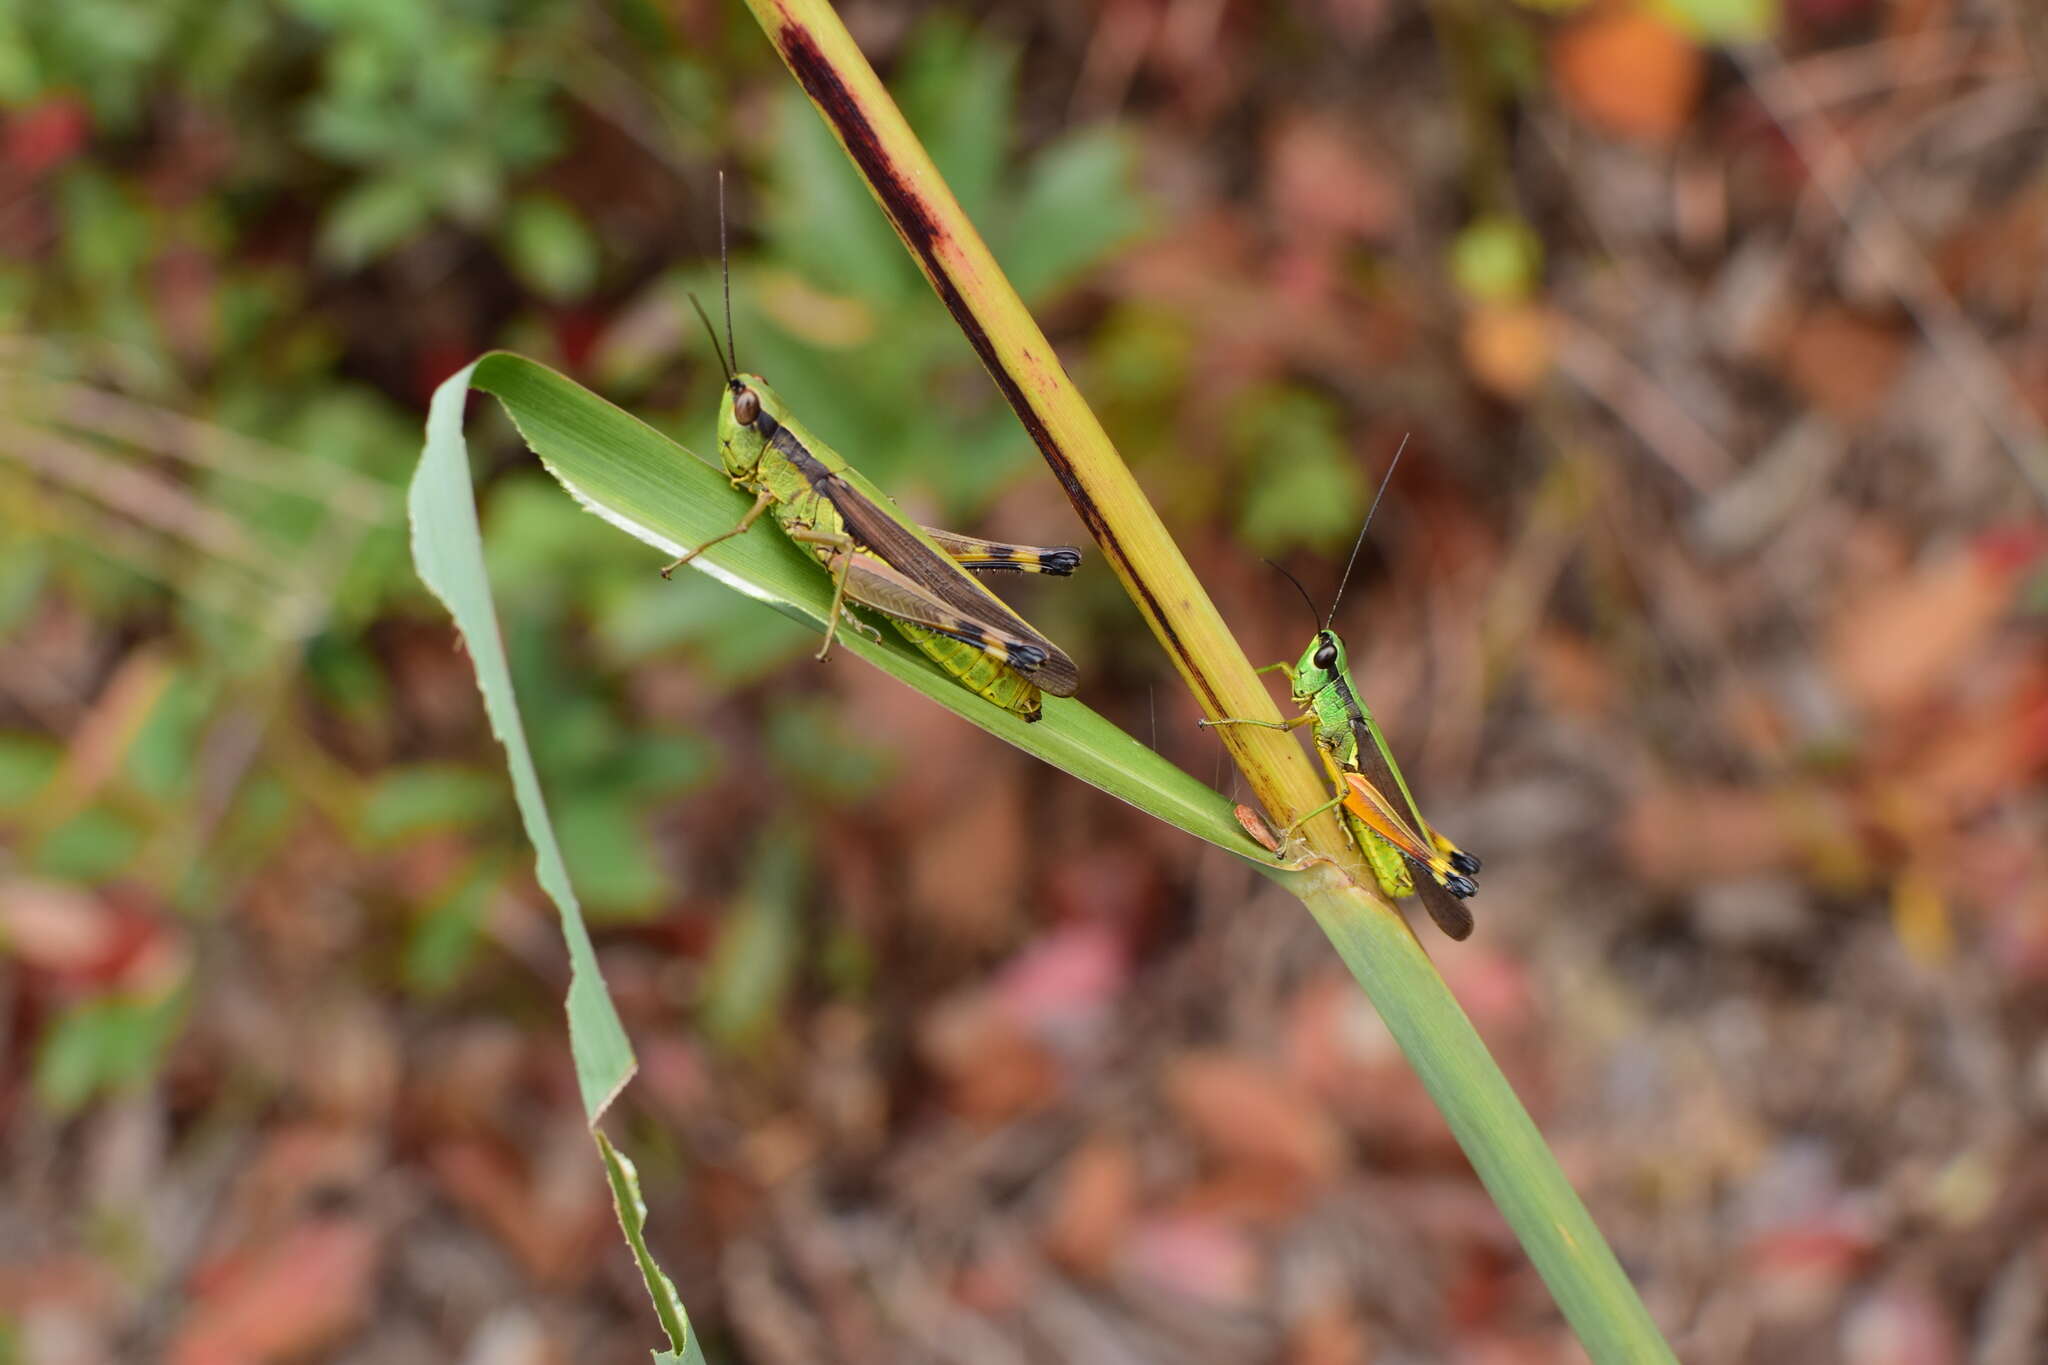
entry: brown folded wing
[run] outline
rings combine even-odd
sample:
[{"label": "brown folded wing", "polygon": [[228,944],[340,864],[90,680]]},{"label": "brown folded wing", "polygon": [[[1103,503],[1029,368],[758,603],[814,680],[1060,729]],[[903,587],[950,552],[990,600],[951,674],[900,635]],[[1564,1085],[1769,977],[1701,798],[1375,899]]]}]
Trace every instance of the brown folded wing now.
[{"label": "brown folded wing", "polygon": [[[947,626],[917,621],[973,644],[977,639],[964,628],[971,625],[1014,650],[1019,644],[1044,657],[1034,670],[1020,660],[1011,665],[1054,696],[1071,696],[1078,689],[1078,673],[1071,660],[995,597],[852,484],[814,456],[786,426],[776,429],[770,442],[839,513],[849,533],[884,563],[878,567],[889,568],[961,617]],[[877,608],[897,614],[894,609],[875,602]],[[869,590],[884,591],[878,584]]]}]

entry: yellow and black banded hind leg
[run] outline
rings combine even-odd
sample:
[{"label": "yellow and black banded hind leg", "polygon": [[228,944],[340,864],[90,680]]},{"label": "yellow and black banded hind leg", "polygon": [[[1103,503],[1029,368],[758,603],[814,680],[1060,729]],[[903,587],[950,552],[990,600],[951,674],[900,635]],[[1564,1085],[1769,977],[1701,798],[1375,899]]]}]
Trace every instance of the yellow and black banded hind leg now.
[{"label": "yellow and black banded hind leg", "polygon": [[900,632],[961,685],[1030,722],[1041,715],[1040,690],[1063,696],[1073,692],[1072,662],[1044,641],[1000,629],[994,620],[976,620],[942,600],[890,564],[865,551],[855,549],[847,573],[847,599],[889,617]]},{"label": "yellow and black banded hind leg", "polygon": [[1077,548],[1065,546],[1040,547],[985,540],[925,526],[924,531],[952,559],[963,568],[978,572],[1018,572],[1043,574],[1051,576],[1070,576],[1079,566],[1082,556]]}]

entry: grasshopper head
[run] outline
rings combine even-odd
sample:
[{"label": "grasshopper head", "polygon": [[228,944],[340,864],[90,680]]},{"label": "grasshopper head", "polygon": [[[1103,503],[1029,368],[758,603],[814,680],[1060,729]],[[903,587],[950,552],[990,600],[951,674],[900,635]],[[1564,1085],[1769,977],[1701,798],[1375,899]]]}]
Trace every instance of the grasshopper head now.
[{"label": "grasshopper head", "polygon": [[781,411],[780,400],[758,375],[738,374],[730,379],[720,407],[718,429],[721,458],[728,474],[736,478],[748,475],[758,467],[767,443],[779,425],[771,413]]},{"label": "grasshopper head", "polygon": [[1296,701],[1305,704],[1309,698],[1322,691],[1334,679],[1348,673],[1348,661],[1342,642],[1332,630],[1322,629],[1312,639],[1294,668],[1292,688]]}]

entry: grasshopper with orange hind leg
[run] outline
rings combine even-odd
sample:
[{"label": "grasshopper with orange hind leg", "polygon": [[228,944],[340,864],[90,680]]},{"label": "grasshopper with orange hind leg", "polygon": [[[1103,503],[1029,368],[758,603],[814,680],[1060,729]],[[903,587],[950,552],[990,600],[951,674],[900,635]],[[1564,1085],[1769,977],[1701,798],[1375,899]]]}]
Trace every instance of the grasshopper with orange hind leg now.
[{"label": "grasshopper with orange hind leg", "polygon": [[[1304,814],[1266,846],[1275,852],[1303,822],[1334,807],[1342,807],[1346,828],[1370,867],[1381,890],[1390,900],[1416,896],[1439,929],[1456,941],[1470,936],[1474,921],[1464,901],[1476,892],[1480,860],[1459,848],[1425,821],[1377,722],[1353,681],[1342,641],[1331,627],[1337,601],[1327,614],[1319,613],[1300,582],[1287,574],[1307,602],[1319,628],[1294,664],[1281,661],[1258,671],[1288,673],[1292,700],[1301,710],[1292,721],[1278,722],[1249,718],[1202,720],[1204,726],[1242,724],[1289,730],[1311,724],[1317,753],[1337,793],[1329,802]],[[1375,511],[1401,455],[1398,450],[1372,506]],[[1353,564],[1373,517],[1370,510],[1351,557]]]}]

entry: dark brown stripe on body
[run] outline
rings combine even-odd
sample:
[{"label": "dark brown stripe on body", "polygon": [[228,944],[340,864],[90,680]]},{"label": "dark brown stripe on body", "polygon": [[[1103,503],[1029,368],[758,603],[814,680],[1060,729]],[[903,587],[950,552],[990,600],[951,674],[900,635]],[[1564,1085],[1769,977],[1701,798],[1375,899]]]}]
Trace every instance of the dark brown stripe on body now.
[{"label": "dark brown stripe on body", "polygon": [[814,492],[824,492],[823,486],[835,477],[832,471],[813,456],[798,438],[785,427],[778,426],[769,441],[770,446],[785,457],[804,477]]},{"label": "dark brown stripe on body", "polygon": [[832,472],[814,457],[799,439],[764,409],[756,416],[754,427],[762,436],[767,446],[781,454],[803,475],[814,491],[820,491],[820,485],[832,477]]}]

